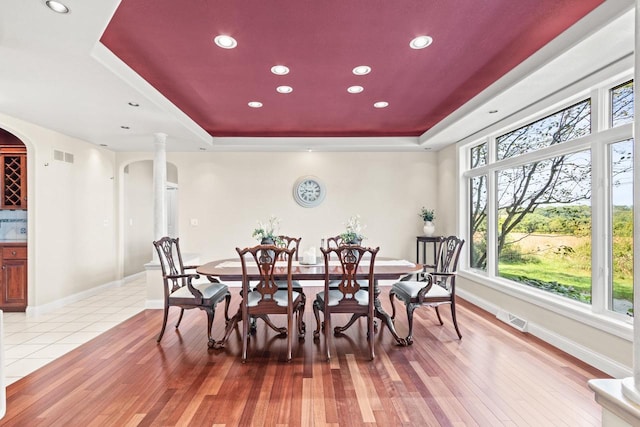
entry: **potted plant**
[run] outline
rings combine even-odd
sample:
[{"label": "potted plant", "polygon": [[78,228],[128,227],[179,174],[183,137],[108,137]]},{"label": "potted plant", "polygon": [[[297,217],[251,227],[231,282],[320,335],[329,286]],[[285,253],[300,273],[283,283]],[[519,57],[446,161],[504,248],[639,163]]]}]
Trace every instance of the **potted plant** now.
[{"label": "potted plant", "polygon": [[252,236],[258,240],[262,244],[280,244],[280,239],[277,234],[278,234],[280,222],[280,219],[273,215],[271,215],[266,223],[261,222],[263,221],[258,221],[258,227],[253,230]]},{"label": "potted plant", "polygon": [[432,236],[435,231],[435,225],[432,223],[435,218],[435,213],[433,209],[429,209],[422,207],[419,215],[423,220],[424,224],[423,225],[423,232],[425,236]]},{"label": "potted plant", "polygon": [[362,240],[366,238],[361,232],[365,227],[361,225],[360,219],[360,215],[354,215],[348,219],[345,225],[346,231],[340,234],[341,239],[344,244],[361,244]]}]

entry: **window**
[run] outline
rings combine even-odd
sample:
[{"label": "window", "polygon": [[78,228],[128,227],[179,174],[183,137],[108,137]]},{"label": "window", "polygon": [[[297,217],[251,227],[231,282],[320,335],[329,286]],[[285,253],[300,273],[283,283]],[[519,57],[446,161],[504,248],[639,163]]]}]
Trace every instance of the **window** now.
[{"label": "window", "polygon": [[487,242],[486,238],[487,228],[487,214],[486,205],[487,201],[486,176],[482,175],[471,179],[471,199],[470,203],[471,209],[470,240],[470,266],[482,270],[486,270],[487,252]]},{"label": "window", "polygon": [[634,116],[634,90],[633,81],[629,81],[616,87],[612,88],[610,92],[611,96],[612,111],[611,118],[611,127],[615,127],[624,124],[633,122]]},{"label": "window", "polygon": [[[609,93],[593,112],[591,97],[551,111],[543,112],[528,121],[478,139],[460,150],[466,150],[463,163],[468,203],[463,212],[467,217],[468,269],[486,277],[498,286],[510,285],[510,289],[532,290],[521,294],[531,297],[546,295],[538,301],[548,301],[549,297],[586,307],[619,320],[633,313],[633,149],[632,128],[634,104],[633,81],[623,80],[613,84],[603,84],[590,90],[591,94]],[[592,130],[592,120],[606,124],[602,129]],[[602,280],[602,272],[609,272],[609,277]]]},{"label": "window", "polygon": [[498,160],[500,160],[527,153],[546,147],[575,139],[590,133],[591,124],[590,119],[591,107],[590,100],[588,99],[572,106],[501,136],[496,139]]},{"label": "window", "polygon": [[497,173],[498,229],[497,239],[498,271],[499,276],[586,303],[591,303],[591,209],[590,204],[591,182],[591,158],[589,150],[557,157],[502,170]]},{"label": "window", "polygon": [[610,226],[612,238],[611,259],[611,291],[609,295],[608,308],[614,312],[633,315],[633,201],[632,197],[633,193],[633,139],[620,142],[610,145],[610,164],[611,222]]}]

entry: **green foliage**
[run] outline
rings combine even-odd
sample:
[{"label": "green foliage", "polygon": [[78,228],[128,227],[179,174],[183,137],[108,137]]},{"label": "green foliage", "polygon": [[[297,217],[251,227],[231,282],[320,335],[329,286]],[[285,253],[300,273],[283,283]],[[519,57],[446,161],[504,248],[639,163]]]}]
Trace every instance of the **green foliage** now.
[{"label": "green foliage", "polygon": [[435,213],[433,209],[427,209],[424,207],[422,207],[420,212],[419,215],[423,220],[424,221],[433,221],[435,218]]},{"label": "green foliage", "polygon": [[590,292],[585,292],[585,290],[570,285],[566,285],[559,283],[556,281],[545,281],[519,275],[513,275],[506,273],[500,275],[501,276],[517,282],[543,290],[585,303],[591,303],[591,296]]}]

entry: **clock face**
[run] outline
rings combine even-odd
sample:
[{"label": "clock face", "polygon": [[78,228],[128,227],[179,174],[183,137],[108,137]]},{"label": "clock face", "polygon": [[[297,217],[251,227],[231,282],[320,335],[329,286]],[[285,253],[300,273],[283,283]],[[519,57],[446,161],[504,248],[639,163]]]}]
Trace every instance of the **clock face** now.
[{"label": "clock face", "polygon": [[325,194],[324,186],[318,178],[310,176],[306,176],[298,179],[294,185],[293,194],[294,198],[298,204],[304,207],[314,207],[320,204],[324,198]]}]

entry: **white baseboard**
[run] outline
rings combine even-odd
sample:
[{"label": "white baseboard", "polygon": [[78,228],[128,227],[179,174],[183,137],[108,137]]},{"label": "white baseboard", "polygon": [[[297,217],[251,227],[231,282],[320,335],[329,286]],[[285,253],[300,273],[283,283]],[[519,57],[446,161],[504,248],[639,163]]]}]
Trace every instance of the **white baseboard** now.
[{"label": "white baseboard", "polygon": [[31,317],[43,315],[70,304],[80,301],[84,299],[98,294],[106,290],[122,286],[144,277],[144,272],[142,273],[138,273],[119,280],[112,281],[60,299],[46,304],[35,306],[29,305],[26,310],[26,316]]},{"label": "white baseboard", "polygon": [[[530,321],[528,321],[528,333],[569,354],[615,378],[625,378],[633,375],[633,371],[631,367],[621,364],[611,359],[569,339]],[[488,301],[474,295],[461,289],[457,289],[456,292],[458,296],[492,314],[497,315],[500,310],[506,310],[505,308],[499,307]]]}]

